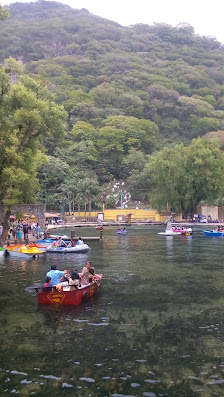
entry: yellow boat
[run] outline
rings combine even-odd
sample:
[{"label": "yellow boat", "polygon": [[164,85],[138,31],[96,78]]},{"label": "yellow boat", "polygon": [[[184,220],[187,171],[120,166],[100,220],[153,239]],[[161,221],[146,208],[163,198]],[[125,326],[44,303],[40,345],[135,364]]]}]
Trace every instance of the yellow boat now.
[{"label": "yellow boat", "polygon": [[7,247],[7,251],[11,256],[24,257],[37,257],[41,255],[45,254],[45,251],[41,250],[38,248],[34,246],[35,247],[31,247],[24,245],[13,245],[15,246],[11,246]]}]

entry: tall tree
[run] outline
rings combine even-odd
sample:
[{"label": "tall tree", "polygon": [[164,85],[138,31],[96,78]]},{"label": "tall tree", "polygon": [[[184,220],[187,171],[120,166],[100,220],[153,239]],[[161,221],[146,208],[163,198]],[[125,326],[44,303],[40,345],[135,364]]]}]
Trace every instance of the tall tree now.
[{"label": "tall tree", "polygon": [[204,138],[196,138],[187,148],[182,145],[178,145],[174,148],[165,148],[156,155],[152,156],[149,163],[143,172],[145,173],[145,177],[149,179],[152,183],[151,204],[160,209],[166,208],[167,204],[172,207],[177,211],[181,211],[185,214],[194,212],[201,201],[205,201],[211,205],[218,199],[222,198],[224,194],[224,155],[219,146],[216,140],[208,140]]},{"label": "tall tree", "polygon": [[0,85],[1,89],[0,102],[0,204],[4,204],[6,209],[3,224],[2,244],[7,234],[8,224],[12,204],[25,203],[34,203],[36,198],[37,183],[36,170],[41,162],[41,153],[43,140],[45,136],[50,135],[57,137],[63,134],[67,115],[62,106],[56,105],[51,94],[48,90],[46,85],[40,79],[26,75],[18,76],[11,81],[10,78],[10,70],[4,67],[0,67]]}]

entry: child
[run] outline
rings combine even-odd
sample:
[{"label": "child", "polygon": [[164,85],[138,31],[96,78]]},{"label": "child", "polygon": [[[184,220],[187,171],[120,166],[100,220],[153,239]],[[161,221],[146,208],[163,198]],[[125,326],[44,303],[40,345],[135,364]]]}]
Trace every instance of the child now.
[{"label": "child", "polygon": [[46,283],[45,281],[44,287],[52,287],[53,286],[52,283],[51,277],[47,276],[46,279]]},{"label": "child", "polygon": [[78,288],[80,285],[80,278],[78,273],[77,270],[74,270],[71,275],[71,278],[69,280],[69,285],[74,286],[76,287],[74,288]]}]

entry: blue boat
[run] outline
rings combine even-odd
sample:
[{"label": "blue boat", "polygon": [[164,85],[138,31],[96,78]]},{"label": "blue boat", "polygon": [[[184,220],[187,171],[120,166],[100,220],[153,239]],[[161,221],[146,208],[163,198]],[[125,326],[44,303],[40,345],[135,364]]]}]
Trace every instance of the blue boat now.
[{"label": "blue boat", "polygon": [[203,233],[207,236],[217,237],[221,237],[224,236],[224,233],[220,231],[211,230],[209,231],[204,231]]},{"label": "blue boat", "polygon": [[45,246],[53,245],[51,244],[55,241],[51,239],[43,239],[41,240],[36,240],[36,242],[34,242],[38,245],[43,246],[47,247]]}]

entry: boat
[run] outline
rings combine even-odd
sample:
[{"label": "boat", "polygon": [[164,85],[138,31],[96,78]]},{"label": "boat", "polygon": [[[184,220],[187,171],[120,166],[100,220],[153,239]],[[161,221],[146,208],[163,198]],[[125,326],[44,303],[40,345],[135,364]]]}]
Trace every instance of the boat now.
[{"label": "boat", "polygon": [[166,222],[167,224],[166,229],[162,232],[157,233],[157,234],[162,235],[168,236],[185,235],[191,235],[193,234],[193,230],[190,228],[183,228],[172,226],[171,220],[170,219]]},{"label": "boat", "polygon": [[72,247],[64,247],[50,246],[46,248],[46,252],[51,253],[87,253],[91,248],[86,244],[79,244],[81,245],[76,245]]},{"label": "boat", "polygon": [[127,234],[127,230],[126,229],[122,230],[123,229],[118,229],[117,231],[117,235],[118,234],[124,235]]},{"label": "boat", "polygon": [[75,289],[75,287],[65,286],[61,287],[64,289],[61,292],[57,291],[55,287],[47,287],[43,288],[37,292],[38,294],[38,304],[51,305],[78,305],[86,302],[89,298],[97,293],[99,289],[100,285],[100,281],[102,278],[102,274],[98,274],[98,282],[93,282]]},{"label": "boat", "polygon": [[222,237],[224,236],[224,232],[215,230],[211,230],[209,231],[203,231],[204,235],[208,236],[217,237]]},{"label": "boat", "polygon": [[22,257],[38,257],[41,255],[45,254],[45,251],[38,248],[34,246],[34,247],[23,245],[17,244],[19,245],[8,246],[7,248],[7,252],[11,255],[9,256]]},{"label": "boat", "polygon": [[70,238],[66,235],[56,235],[50,234],[50,239],[56,240],[54,239],[58,240],[60,236],[62,239],[68,239]]},{"label": "boat", "polygon": [[0,247],[0,257],[4,256],[6,253],[6,249],[4,247]]},{"label": "boat", "polygon": [[41,240],[36,240],[35,243],[38,247],[46,247],[52,245],[52,244],[54,240],[52,239],[43,239]]}]

